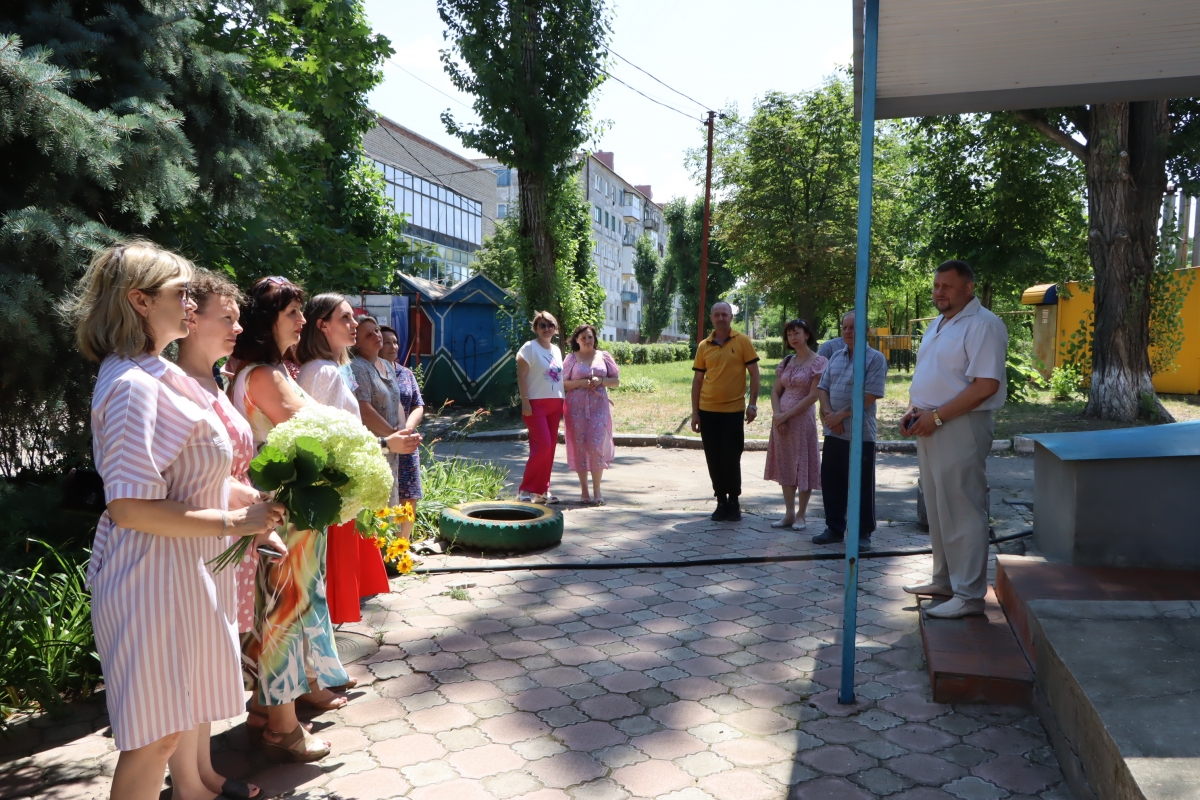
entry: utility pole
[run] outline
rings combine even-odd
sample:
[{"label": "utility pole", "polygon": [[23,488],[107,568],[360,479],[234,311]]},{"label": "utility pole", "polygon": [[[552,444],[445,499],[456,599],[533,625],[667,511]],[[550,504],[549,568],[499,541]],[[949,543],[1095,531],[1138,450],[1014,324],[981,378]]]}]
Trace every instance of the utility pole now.
[{"label": "utility pole", "polygon": [[717,112],[709,111],[707,122],[707,164],[706,169],[701,256],[701,262],[697,335],[697,342],[702,342],[705,338],[706,296],[706,287],[708,272],[708,261],[710,218],[711,180],[713,152],[714,120]]}]

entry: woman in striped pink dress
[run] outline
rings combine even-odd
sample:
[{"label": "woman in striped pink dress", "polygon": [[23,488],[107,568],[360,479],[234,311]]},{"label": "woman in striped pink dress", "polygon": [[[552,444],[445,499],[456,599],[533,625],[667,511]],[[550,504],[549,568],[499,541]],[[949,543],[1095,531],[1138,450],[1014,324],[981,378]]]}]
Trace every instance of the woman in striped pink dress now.
[{"label": "woman in striped pink dress", "polygon": [[[198,725],[239,715],[243,697],[235,623],[231,616],[233,582],[217,580],[206,565],[239,535],[268,535],[284,517],[282,505],[261,502],[230,512],[227,507],[233,448],[218,416],[188,398],[190,378],[159,355],[167,344],[188,334],[186,315],[195,307],[187,300],[191,263],[148,242],[134,242],[102,251],[88,267],[78,296],[67,306],[76,323],[77,343],[86,357],[102,362],[92,401],[93,456],[104,483],[108,508],[98,524],[88,574],[92,595],[92,619],[114,741],[120,752],[110,796],[124,800],[150,800],[158,796],[168,759],[186,731],[195,736]],[[187,798],[212,796],[204,786],[186,786],[187,775],[179,775],[174,791]]]}]

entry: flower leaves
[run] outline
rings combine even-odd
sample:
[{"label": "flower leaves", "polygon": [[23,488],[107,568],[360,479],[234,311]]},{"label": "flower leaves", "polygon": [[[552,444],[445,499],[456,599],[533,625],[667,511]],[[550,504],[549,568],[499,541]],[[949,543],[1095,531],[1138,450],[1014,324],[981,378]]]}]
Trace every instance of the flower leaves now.
[{"label": "flower leaves", "polygon": [[341,495],[337,490],[350,482],[350,475],[331,466],[329,453],[318,439],[312,436],[297,436],[293,443],[295,456],[289,457],[282,449],[268,444],[250,464],[249,475],[256,488],[265,491],[276,491],[278,501],[285,505],[294,524],[300,529],[321,530],[339,522],[342,502]]}]

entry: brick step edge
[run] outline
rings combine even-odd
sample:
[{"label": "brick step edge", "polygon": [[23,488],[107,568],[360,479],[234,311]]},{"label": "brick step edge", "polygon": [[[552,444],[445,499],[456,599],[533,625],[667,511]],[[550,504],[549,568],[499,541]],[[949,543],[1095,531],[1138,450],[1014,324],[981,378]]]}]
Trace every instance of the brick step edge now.
[{"label": "brick step edge", "polygon": [[[614,434],[614,445],[621,447],[653,447],[695,449],[702,449],[703,445],[699,437],[645,434]],[[468,434],[450,433],[444,438],[454,440],[464,439],[479,442],[516,441],[527,441],[529,435],[525,429],[489,431]],[[916,453],[916,442],[911,440],[885,441],[876,442],[877,453]],[[760,438],[745,439],[745,451],[766,451],[769,440]],[[1014,450],[1014,440],[1001,439],[993,441],[992,452],[1005,452]],[[565,443],[565,434],[559,431],[559,444]],[[1032,452],[1032,448],[1025,451],[1017,447],[1017,452]],[[1032,440],[1025,439],[1028,444],[1032,447]]]}]

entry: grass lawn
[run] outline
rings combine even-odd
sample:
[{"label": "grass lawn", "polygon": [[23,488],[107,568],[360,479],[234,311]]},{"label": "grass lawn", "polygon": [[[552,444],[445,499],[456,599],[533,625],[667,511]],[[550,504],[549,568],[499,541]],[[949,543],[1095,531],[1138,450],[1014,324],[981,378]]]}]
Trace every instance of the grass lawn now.
[{"label": "grass lawn", "polygon": [[[655,381],[656,391],[648,393],[621,391],[611,392],[615,430],[626,433],[668,433],[690,436],[690,393],[692,377],[691,362],[678,362],[670,364],[648,365],[628,365],[620,368],[623,383],[641,377]],[[1120,426],[1113,423],[1083,418],[1084,401],[1054,402],[1046,391],[1038,393],[1034,401],[1026,403],[1007,403],[995,416],[995,438],[1009,438],[1016,434],[1107,429]],[[898,423],[907,405],[911,373],[891,372],[888,377],[886,395],[878,404],[880,439],[899,439]],[[769,435],[771,412],[769,397],[778,360],[763,360],[761,364],[763,378],[758,420],[747,428],[747,436],[765,438]],[[1161,400],[1177,421],[1200,419],[1200,395],[1161,395]]]},{"label": "grass lawn", "polygon": [[[693,436],[690,426],[691,361],[666,364],[621,366],[622,384],[653,381],[654,392],[635,392],[624,389],[610,390],[615,430],[619,433],[645,433]],[[1037,393],[1036,399],[1027,403],[1007,403],[995,416],[995,438],[1009,438],[1016,434],[1107,429],[1120,426],[1113,423],[1083,418],[1084,401],[1054,402],[1047,391]],[[878,414],[880,439],[899,440],[898,423],[907,405],[911,373],[890,372],[885,397],[880,401]],[[769,436],[772,413],[769,398],[778,361],[764,359],[761,363],[762,382],[758,419],[746,429],[748,438],[765,438]],[[1160,399],[1177,421],[1200,419],[1200,395],[1160,395]],[[472,431],[523,428],[518,409],[497,409],[472,425]],[[449,416],[456,417],[463,412],[449,410]]]}]

